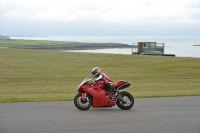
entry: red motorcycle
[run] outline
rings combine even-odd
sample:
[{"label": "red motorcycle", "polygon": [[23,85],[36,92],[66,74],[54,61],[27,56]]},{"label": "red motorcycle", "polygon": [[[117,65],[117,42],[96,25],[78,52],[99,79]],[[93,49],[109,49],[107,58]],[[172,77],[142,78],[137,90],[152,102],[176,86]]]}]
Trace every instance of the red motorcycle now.
[{"label": "red motorcycle", "polygon": [[[116,105],[120,108],[124,110],[128,110],[133,107],[134,103],[134,98],[130,93],[123,91],[118,93],[120,94],[116,97],[115,98],[111,90],[108,90],[100,88],[97,86],[95,86],[95,82],[91,79],[89,78],[85,78],[78,87],[78,93],[74,98],[74,103],[77,108],[81,110],[87,110],[92,106],[93,108],[102,107],[111,107]],[[130,82],[122,80],[120,80],[114,87],[115,89],[120,90],[124,89],[130,86],[131,84]]]}]

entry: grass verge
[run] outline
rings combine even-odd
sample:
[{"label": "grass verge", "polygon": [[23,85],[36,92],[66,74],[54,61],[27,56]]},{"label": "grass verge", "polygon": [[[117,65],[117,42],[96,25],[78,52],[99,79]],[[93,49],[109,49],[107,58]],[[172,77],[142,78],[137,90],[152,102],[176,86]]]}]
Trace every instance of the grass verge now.
[{"label": "grass verge", "polygon": [[194,58],[174,57],[152,56],[128,55],[103,54],[67,52],[47,51],[9,49],[7,49],[0,49],[0,102],[13,102],[48,101],[71,100],[73,99],[77,92],[77,87],[82,80],[86,77],[91,77],[91,69],[94,67],[99,66],[110,78],[116,82],[122,79],[132,82],[132,85],[125,90],[133,94],[135,98],[144,97],[160,97],[183,96],[200,96],[200,58]]}]

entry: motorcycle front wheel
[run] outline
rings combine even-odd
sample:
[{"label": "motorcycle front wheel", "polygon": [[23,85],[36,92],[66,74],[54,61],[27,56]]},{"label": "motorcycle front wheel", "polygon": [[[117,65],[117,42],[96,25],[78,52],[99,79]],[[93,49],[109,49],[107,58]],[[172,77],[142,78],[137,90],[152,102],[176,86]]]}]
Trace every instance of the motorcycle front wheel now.
[{"label": "motorcycle front wheel", "polygon": [[133,107],[134,103],[134,98],[130,93],[123,91],[125,92],[120,92],[121,97],[127,102],[117,101],[116,103],[119,108],[123,110],[128,110]]},{"label": "motorcycle front wheel", "polygon": [[90,96],[86,96],[87,101],[83,101],[81,97],[81,94],[77,94],[74,98],[74,104],[78,109],[83,110],[87,110],[91,107],[92,103],[91,97]]}]

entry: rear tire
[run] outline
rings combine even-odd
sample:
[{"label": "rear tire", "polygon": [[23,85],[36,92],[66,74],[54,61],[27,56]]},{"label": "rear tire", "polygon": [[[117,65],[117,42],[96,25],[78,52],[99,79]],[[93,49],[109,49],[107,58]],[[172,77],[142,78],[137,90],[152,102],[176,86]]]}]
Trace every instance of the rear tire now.
[{"label": "rear tire", "polygon": [[119,108],[123,110],[128,110],[132,108],[134,104],[134,98],[130,93],[123,91],[125,92],[120,92],[121,97],[125,99],[126,101],[126,103],[124,103],[121,101],[117,101],[116,103]]},{"label": "rear tire", "polygon": [[87,110],[91,107],[92,103],[91,97],[87,95],[86,97],[88,101],[84,102],[81,97],[82,97],[81,94],[77,94],[74,98],[74,104],[78,109],[83,110]]}]

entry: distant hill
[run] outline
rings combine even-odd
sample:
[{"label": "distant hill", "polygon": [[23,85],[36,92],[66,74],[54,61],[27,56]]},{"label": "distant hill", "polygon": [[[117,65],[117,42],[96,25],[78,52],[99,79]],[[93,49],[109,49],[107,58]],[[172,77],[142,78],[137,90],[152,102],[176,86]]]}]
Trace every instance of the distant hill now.
[{"label": "distant hill", "polygon": [[7,39],[11,39],[10,38],[6,36],[0,35],[0,39],[5,39],[3,40]]}]

